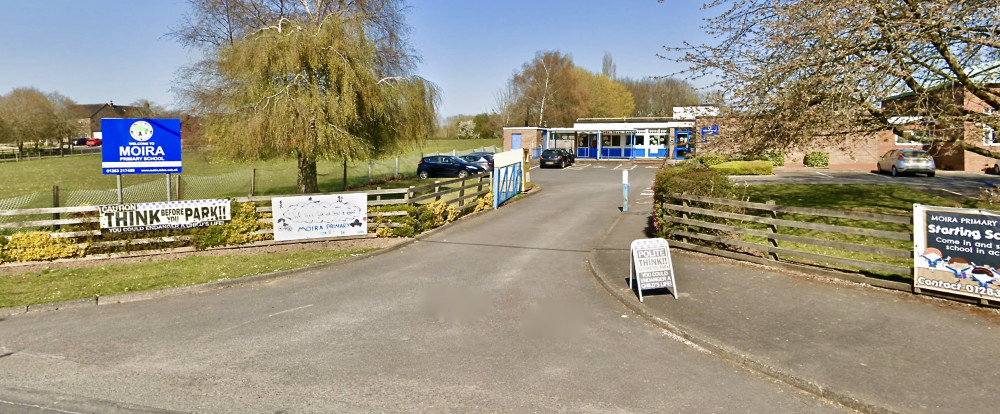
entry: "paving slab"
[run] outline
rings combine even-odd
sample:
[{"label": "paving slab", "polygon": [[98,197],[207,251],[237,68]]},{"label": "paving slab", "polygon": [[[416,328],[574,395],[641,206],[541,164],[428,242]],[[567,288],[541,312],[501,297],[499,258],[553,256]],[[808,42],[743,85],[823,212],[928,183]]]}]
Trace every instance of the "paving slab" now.
[{"label": "paving slab", "polygon": [[668,291],[644,291],[644,303],[640,303],[635,292],[628,289],[629,247],[632,240],[647,237],[648,214],[626,213],[609,232],[601,246],[589,256],[595,274],[622,302],[699,346],[764,373],[863,412],[998,412],[992,386],[1000,377],[1000,361],[991,350],[1000,342],[1000,311],[866,286],[837,280],[797,274],[681,250],[672,249],[679,300]]}]

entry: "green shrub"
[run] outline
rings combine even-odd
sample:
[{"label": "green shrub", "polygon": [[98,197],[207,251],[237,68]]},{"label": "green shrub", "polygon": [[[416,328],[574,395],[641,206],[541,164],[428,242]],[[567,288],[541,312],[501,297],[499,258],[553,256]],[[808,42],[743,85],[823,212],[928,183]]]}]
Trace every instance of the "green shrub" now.
[{"label": "green shrub", "polygon": [[703,165],[709,167],[720,164],[727,161],[727,155],[723,154],[716,154],[710,153],[700,155],[695,159]]},{"label": "green shrub", "polygon": [[263,229],[269,225],[259,222],[261,216],[256,210],[256,205],[252,202],[241,203],[231,202],[231,221],[223,225],[202,227],[193,230],[195,248],[204,249],[213,247],[239,245],[251,243],[257,241],[264,240],[265,235],[254,233]]},{"label": "green shrub", "polygon": [[805,155],[804,160],[804,165],[808,167],[821,168],[825,168],[829,166],[829,154],[825,152],[814,151],[809,153]]},{"label": "green shrub", "polygon": [[665,203],[680,204],[675,201],[671,201],[671,194],[685,193],[688,195],[715,198],[736,198],[736,189],[730,181],[727,176],[714,168],[708,168],[695,163],[686,165],[664,168],[657,173],[654,184],[654,195],[653,232],[655,237],[668,237],[672,231],[687,229],[687,226],[672,222],[668,216],[677,216],[676,212],[672,212],[663,207]]},{"label": "green shrub", "polygon": [[772,151],[768,152],[764,152],[762,160],[766,160],[771,162],[773,166],[778,167],[783,166],[785,162],[785,153],[778,151]]},{"label": "green shrub", "polygon": [[81,257],[85,254],[87,249],[86,245],[81,247],[69,239],[63,238],[51,238],[49,232],[32,232],[16,233],[10,236],[0,248],[0,262],[25,261],[42,261],[74,257]]},{"label": "green shrub", "polygon": [[716,170],[705,167],[695,163],[691,163],[679,166],[663,168],[656,175],[654,186],[654,199],[658,204],[666,200],[669,194],[676,193],[686,193],[690,195],[710,197],[732,197],[735,193],[734,187],[726,175]]},{"label": "green shrub", "polygon": [[759,160],[757,161],[732,161],[712,166],[711,169],[719,172],[725,175],[770,175],[773,171],[773,167],[771,161],[765,161]]}]

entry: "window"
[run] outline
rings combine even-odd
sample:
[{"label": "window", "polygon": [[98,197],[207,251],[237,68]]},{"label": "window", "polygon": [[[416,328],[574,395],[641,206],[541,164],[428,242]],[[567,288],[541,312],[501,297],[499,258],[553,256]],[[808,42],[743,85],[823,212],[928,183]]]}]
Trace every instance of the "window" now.
[{"label": "window", "polygon": [[645,145],[645,136],[643,135],[636,135],[635,138],[635,145],[638,146]]},{"label": "window", "polygon": [[991,127],[987,125],[983,125],[983,137],[984,145],[993,146],[1000,146],[1000,142],[997,141],[997,135],[995,130]]},{"label": "window", "polygon": [[611,146],[614,147],[620,147],[621,145],[621,136],[619,135],[615,135],[611,136]]},{"label": "window", "polygon": [[895,145],[923,145],[923,143],[913,138],[922,139],[927,139],[932,137],[931,131],[925,130],[905,130],[903,136],[895,135]]}]

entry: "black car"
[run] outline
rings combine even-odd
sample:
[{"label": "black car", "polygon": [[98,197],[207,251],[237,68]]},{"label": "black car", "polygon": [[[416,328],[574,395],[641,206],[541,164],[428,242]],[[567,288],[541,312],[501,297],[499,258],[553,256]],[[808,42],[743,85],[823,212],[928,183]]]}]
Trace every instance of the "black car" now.
[{"label": "black car", "polygon": [[417,173],[421,179],[432,177],[455,177],[464,178],[470,175],[485,173],[487,169],[465,161],[457,157],[449,155],[424,156],[418,164]]},{"label": "black car", "polygon": [[562,149],[546,149],[541,154],[539,161],[539,165],[542,169],[547,166],[558,166],[559,168],[563,168],[570,164],[570,161]]},{"label": "black car", "polygon": [[77,146],[86,146],[88,139],[89,138],[77,138],[72,140],[72,145]]},{"label": "black car", "polygon": [[563,148],[562,148],[557,149],[561,151],[564,153],[564,157],[569,160],[569,165],[575,164],[575,154],[571,151],[567,149]]}]

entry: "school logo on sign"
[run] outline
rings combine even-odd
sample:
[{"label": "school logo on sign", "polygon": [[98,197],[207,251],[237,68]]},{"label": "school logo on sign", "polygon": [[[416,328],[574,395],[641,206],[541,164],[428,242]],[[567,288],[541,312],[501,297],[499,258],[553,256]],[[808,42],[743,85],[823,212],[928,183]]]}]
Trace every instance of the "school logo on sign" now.
[{"label": "school logo on sign", "polygon": [[140,142],[144,142],[152,138],[153,132],[153,127],[148,122],[144,121],[136,121],[130,126],[129,133],[131,137],[135,140]]}]

